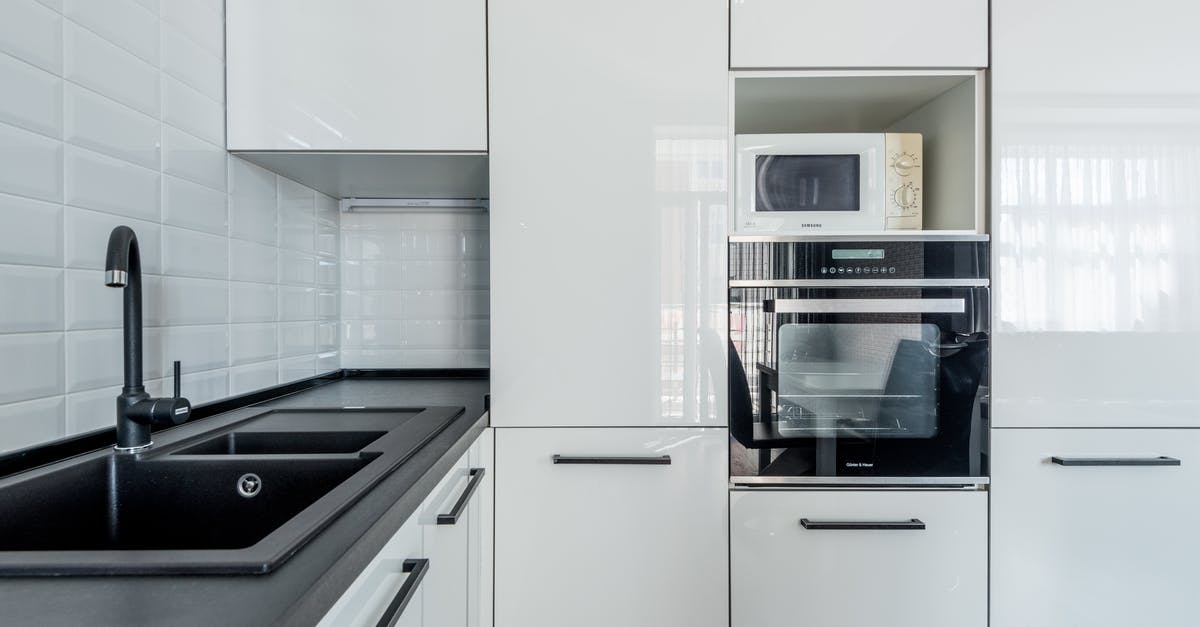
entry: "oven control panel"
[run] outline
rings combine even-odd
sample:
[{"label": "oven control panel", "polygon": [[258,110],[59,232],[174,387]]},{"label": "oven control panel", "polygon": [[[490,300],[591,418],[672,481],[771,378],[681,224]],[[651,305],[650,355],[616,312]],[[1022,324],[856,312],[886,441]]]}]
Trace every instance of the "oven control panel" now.
[{"label": "oven control panel", "polygon": [[870,275],[891,274],[895,274],[897,270],[895,266],[854,266],[850,267],[844,266],[822,266],[819,272],[823,275],[862,275],[866,274]]}]

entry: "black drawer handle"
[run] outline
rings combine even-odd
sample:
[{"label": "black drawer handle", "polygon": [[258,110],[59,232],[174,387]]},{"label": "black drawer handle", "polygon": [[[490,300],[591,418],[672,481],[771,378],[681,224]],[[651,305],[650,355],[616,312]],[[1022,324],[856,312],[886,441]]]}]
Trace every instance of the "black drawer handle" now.
[{"label": "black drawer handle", "polygon": [[485,474],[485,468],[472,468],[470,471],[470,479],[464,491],[448,514],[439,514],[436,521],[438,525],[455,525],[464,511],[471,497],[478,487],[482,480]]},{"label": "black drawer handle", "polygon": [[430,561],[426,559],[411,559],[403,561],[402,572],[410,574],[396,594],[377,623],[375,627],[392,627],[397,624],[406,607],[415,594],[421,581],[428,571]]},{"label": "black drawer handle", "polygon": [[1051,462],[1057,465],[1071,467],[1129,466],[1181,466],[1181,459],[1163,456],[1143,458],[1129,457],[1096,458],[1078,457],[1067,457],[1051,456]]},{"label": "black drawer handle", "polygon": [[815,530],[926,530],[926,525],[921,520],[914,518],[907,521],[889,522],[832,521],[813,521],[806,518],[801,518],[800,523],[804,529]]},{"label": "black drawer handle", "polygon": [[552,458],[554,464],[577,464],[600,465],[671,465],[671,459],[670,455],[641,457],[629,456],[567,456],[555,454]]}]

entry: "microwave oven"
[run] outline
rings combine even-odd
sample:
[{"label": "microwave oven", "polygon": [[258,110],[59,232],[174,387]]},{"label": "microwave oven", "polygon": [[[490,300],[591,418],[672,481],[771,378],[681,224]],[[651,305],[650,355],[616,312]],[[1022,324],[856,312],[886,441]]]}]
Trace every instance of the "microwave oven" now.
[{"label": "microwave oven", "polygon": [[803,133],[799,134],[740,134],[736,136],[735,205],[734,233],[744,235],[794,235],[810,233],[867,232],[922,229],[922,136],[918,133]]}]

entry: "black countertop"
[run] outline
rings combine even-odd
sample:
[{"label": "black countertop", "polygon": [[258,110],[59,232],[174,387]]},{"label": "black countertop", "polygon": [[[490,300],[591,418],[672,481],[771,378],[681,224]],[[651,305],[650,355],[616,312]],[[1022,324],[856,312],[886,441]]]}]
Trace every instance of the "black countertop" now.
[{"label": "black countertop", "polygon": [[485,397],[488,391],[488,379],[385,378],[351,376],[263,403],[259,407],[296,408],[464,406],[467,411],[278,568],[268,575],[9,577],[0,579],[0,623],[18,625],[254,625],[315,625],[444,476],[487,425]]}]

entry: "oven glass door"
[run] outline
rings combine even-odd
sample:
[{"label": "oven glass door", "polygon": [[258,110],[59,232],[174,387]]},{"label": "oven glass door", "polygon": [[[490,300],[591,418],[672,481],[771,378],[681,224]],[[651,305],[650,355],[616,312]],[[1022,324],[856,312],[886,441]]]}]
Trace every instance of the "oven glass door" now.
[{"label": "oven glass door", "polygon": [[986,473],[985,400],[987,387],[987,287],[837,288],[738,288],[731,290],[731,473],[736,477],[809,477],[813,476],[902,477],[920,476],[971,477]]}]

